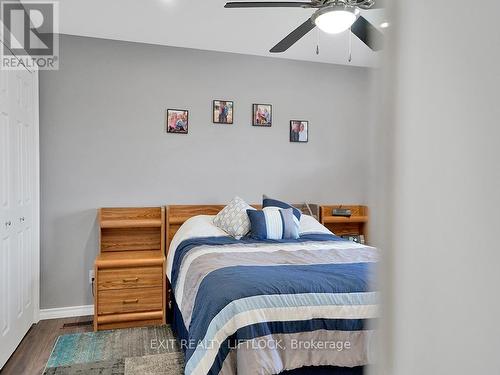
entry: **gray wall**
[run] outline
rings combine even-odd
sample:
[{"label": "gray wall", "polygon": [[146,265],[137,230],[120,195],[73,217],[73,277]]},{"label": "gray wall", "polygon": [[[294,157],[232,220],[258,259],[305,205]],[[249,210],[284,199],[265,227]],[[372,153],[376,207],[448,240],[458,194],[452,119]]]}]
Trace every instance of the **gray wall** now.
[{"label": "gray wall", "polygon": [[[133,206],[181,203],[225,203],[237,194],[250,202],[259,202],[262,193],[292,201],[331,202],[365,202],[367,194],[367,133],[370,71],[365,69],[113,41],[69,36],[62,36],[60,70],[55,72],[42,72],[40,76],[41,200],[41,308],[91,304],[92,300],[88,277],[98,245],[96,209],[101,206]],[[163,126],[166,107],[190,109],[189,135],[166,134]],[[235,102],[235,125],[216,125],[211,123],[211,99],[227,99]],[[273,126],[268,128],[251,127],[251,103],[273,103]],[[309,144],[289,143],[289,119],[310,120]]]},{"label": "gray wall", "polygon": [[467,0],[446,0],[431,3],[427,1],[392,1],[391,30],[394,38],[387,61],[386,91],[390,92],[386,119],[379,134],[391,134],[386,160],[392,160],[392,168],[385,168],[389,182],[382,210],[375,214],[381,222],[385,239],[383,246],[386,255],[384,323],[384,368],[377,373],[392,375],[448,374],[452,375],[485,374],[500,374],[500,297],[500,254],[498,240],[500,224],[500,150],[499,103],[500,71],[500,34],[498,30],[499,1],[491,0],[484,3],[486,11],[474,11]]}]

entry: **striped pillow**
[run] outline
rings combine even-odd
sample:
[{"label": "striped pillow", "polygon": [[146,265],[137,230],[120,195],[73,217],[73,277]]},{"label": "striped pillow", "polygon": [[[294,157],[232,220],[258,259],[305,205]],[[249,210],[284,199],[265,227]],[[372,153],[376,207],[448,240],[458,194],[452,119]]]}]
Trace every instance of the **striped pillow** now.
[{"label": "striped pillow", "polygon": [[251,224],[250,236],[255,239],[261,240],[270,239],[276,240],[281,239],[295,239],[299,238],[299,225],[294,215],[292,208],[284,209],[280,209],[273,207],[269,207],[262,210],[246,210]]},{"label": "striped pillow", "polygon": [[297,220],[300,220],[301,216],[301,212],[300,210],[285,202],[274,199],[271,198],[265,195],[263,195],[263,208],[270,207],[275,207],[284,209],[288,208],[292,208],[293,209],[293,213]]}]

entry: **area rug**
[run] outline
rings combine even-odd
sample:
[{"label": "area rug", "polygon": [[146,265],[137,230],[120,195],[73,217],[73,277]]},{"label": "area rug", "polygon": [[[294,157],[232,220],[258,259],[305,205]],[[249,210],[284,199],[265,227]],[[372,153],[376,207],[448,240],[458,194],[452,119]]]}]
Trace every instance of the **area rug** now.
[{"label": "area rug", "polygon": [[43,375],[129,375],[133,374],[150,375],[182,375],[184,367],[183,357],[178,344],[169,326],[159,326],[83,333],[63,335],[58,337]]}]

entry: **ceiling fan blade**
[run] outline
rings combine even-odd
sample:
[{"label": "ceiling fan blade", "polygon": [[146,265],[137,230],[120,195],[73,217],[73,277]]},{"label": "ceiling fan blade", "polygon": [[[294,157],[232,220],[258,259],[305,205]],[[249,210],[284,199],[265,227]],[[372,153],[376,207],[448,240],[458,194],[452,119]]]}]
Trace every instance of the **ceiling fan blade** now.
[{"label": "ceiling fan blade", "polygon": [[302,24],[294,30],[283,39],[270,50],[271,53],[278,53],[286,51],[288,49],[299,40],[315,27],[315,25],[311,19],[309,18]]},{"label": "ceiling fan blade", "polygon": [[371,6],[367,8],[361,8],[364,9],[368,10],[375,9],[381,9],[386,7],[385,4],[385,0],[375,0],[374,4]]},{"label": "ceiling fan blade", "polygon": [[292,2],[227,2],[224,7],[227,8],[249,8],[282,7],[301,7],[306,8],[311,6],[311,2],[290,1]]},{"label": "ceiling fan blade", "polygon": [[375,51],[381,50],[383,46],[383,34],[371,24],[363,17],[359,16],[358,18],[351,27],[351,32],[355,35],[370,48]]}]

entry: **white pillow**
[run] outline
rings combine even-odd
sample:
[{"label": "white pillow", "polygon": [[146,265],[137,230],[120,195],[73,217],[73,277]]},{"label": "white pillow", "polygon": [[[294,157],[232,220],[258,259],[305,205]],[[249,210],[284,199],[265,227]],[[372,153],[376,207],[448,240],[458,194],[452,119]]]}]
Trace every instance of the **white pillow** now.
[{"label": "white pillow", "polygon": [[299,233],[300,235],[310,233],[316,233],[333,234],[333,233],[311,216],[304,214],[301,215]]},{"label": "white pillow", "polygon": [[228,205],[221,210],[216,216],[213,221],[215,225],[230,235],[237,239],[239,239],[246,235],[250,231],[251,225],[246,210],[249,209],[254,209],[242,199],[238,197],[234,197]]}]

